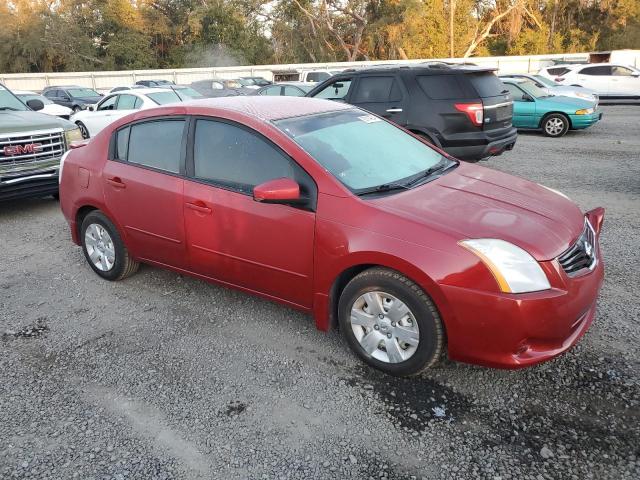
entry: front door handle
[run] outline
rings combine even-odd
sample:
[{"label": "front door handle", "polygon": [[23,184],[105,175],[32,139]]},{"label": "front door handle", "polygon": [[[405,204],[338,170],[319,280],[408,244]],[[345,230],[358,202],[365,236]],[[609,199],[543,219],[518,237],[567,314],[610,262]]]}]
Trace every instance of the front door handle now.
[{"label": "front door handle", "polygon": [[207,207],[205,203],[201,201],[197,201],[194,203],[187,202],[186,207],[192,210],[202,213],[206,214],[210,214],[213,210],[209,207]]},{"label": "front door handle", "polygon": [[123,189],[127,187],[126,186],[119,177],[114,177],[112,178],[108,178],[107,177],[106,182],[115,187]]},{"label": "front door handle", "polygon": [[403,109],[401,108],[391,108],[386,110],[387,113],[398,113],[403,112]]}]

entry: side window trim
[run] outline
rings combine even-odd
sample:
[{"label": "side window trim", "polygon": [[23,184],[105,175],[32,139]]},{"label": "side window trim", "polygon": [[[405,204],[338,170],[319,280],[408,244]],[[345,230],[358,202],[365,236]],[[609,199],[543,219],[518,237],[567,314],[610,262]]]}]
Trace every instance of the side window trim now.
[{"label": "side window trim", "polygon": [[[141,168],[168,175],[182,178],[186,177],[186,167],[187,147],[190,143],[187,143],[187,137],[190,130],[192,119],[190,116],[180,115],[175,116],[165,116],[141,119],[126,124],[121,126],[112,133],[109,146],[108,160],[126,164],[137,168]],[[183,128],[180,152],[179,168],[179,172],[177,173],[141,164],[128,161],[128,158],[124,159],[117,158],[117,134],[121,131],[141,124],[171,120],[183,120],[185,124]],[[131,129],[127,143],[127,158],[129,153],[129,145],[131,137]]]},{"label": "side window trim", "polygon": [[[225,118],[212,116],[200,115],[193,115],[188,117],[188,132],[186,138],[185,179],[198,183],[229,191],[246,196],[251,196],[251,194],[232,187],[226,183],[195,177],[195,170],[194,152],[195,140],[196,124],[198,120],[203,120],[214,121],[227,124],[244,130],[258,137],[275,150],[291,163],[294,169],[298,169],[309,181],[313,186],[314,191],[311,195],[311,204],[307,210],[316,211],[318,188],[316,182],[310,174],[290,155],[286,152],[278,145],[260,132],[243,124]],[[306,209],[303,207],[293,206],[291,207]]]}]

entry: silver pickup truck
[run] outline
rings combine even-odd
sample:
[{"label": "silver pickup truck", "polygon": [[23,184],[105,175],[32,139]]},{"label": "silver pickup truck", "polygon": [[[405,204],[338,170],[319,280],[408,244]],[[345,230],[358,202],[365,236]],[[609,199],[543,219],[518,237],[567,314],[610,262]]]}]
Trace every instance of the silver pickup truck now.
[{"label": "silver pickup truck", "polygon": [[60,159],[72,141],[82,140],[81,134],[76,125],[66,120],[37,112],[45,106],[38,100],[29,100],[26,105],[8,89],[0,83],[0,201],[29,197],[58,196],[58,176]]}]

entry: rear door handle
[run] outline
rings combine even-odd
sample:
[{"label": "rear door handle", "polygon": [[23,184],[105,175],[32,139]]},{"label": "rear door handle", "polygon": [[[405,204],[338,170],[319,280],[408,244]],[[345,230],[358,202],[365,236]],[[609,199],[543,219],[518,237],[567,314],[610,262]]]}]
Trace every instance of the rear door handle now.
[{"label": "rear door handle", "polygon": [[403,112],[403,109],[401,108],[391,108],[386,110],[387,113],[398,113]]},{"label": "rear door handle", "polygon": [[122,189],[126,188],[126,186],[119,177],[115,177],[111,178],[107,178],[106,181],[111,185],[117,188],[121,188]]},{"label": "rear door handle", "polygon": [[198,201],[194,203],[186,202],[186,207],[192,210],[202,213],[206,214],[210,214],[213,210],[209,207],[207,207],[205,203],[201,201]]}]

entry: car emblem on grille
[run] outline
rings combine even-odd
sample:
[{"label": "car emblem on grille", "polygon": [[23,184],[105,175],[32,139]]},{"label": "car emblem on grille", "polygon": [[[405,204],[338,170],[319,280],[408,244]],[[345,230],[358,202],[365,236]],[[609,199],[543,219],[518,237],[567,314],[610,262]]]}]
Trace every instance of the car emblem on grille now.
[{"label": "car emblem on grille", "polygon": [[591,257],[592,255],[593,249],[592,245],[588,242],[585,242],[584,244],[585,252],[588,257]]},{"label": "car emblem on grille", "polygon": [[31,143],[33,144],[17,145],[8,145],[4,147],[3,152],[5,156],[13,156],[27,154],[33,154],[41,151],[43,147],[41,143]]}]

